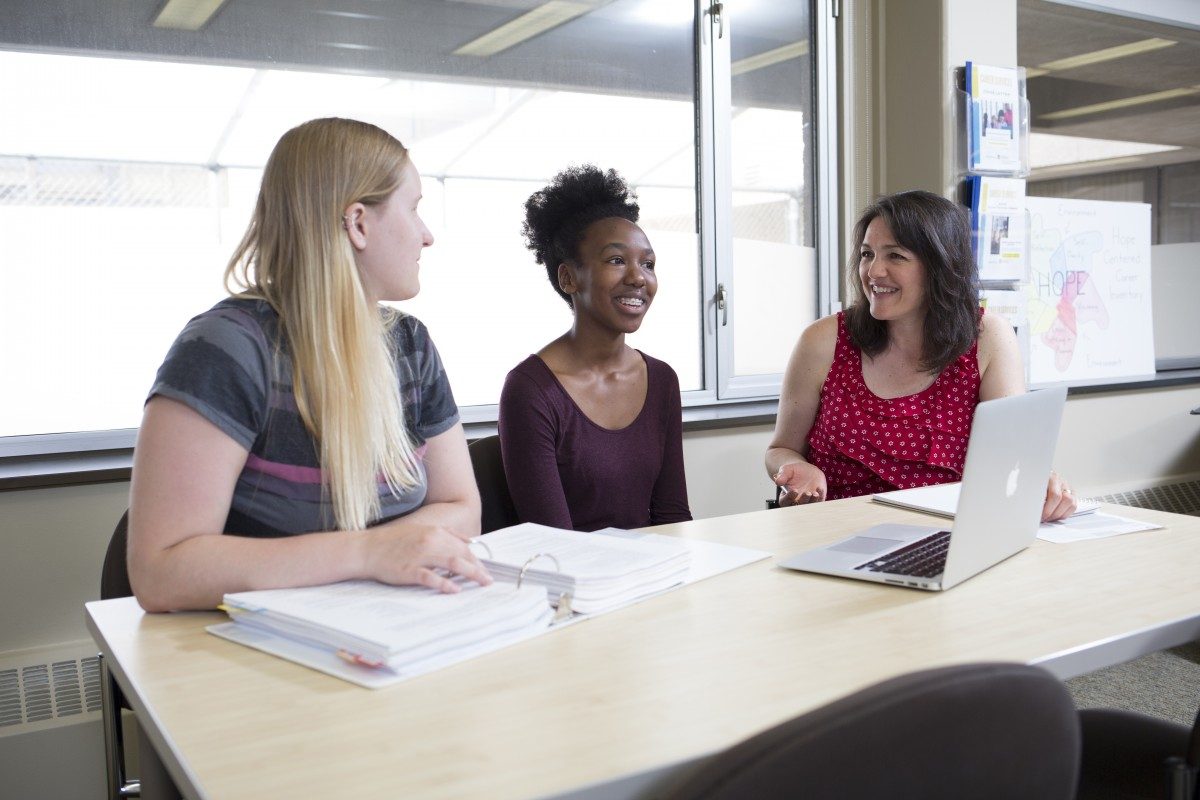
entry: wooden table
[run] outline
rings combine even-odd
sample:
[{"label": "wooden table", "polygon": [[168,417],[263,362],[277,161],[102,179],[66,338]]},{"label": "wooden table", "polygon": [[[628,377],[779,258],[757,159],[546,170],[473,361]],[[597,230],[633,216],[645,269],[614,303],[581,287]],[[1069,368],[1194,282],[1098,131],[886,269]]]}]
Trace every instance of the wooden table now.
[{"label": "wooden table", "polygon": [[[1067,545],[1042,542],[943,594],[785,571],[765,560],[609,614],[386,689],[371,691],[209,635],[203,628],[224,618],[219,613],[143,614],[132,598],[87,604],[88,624],[110,667],[178,785],[188,797],[446,797],[639,796],[662,784],[678,768],[782,721],[886,678],[939,665],[994,660],[1038,663],[1064,678],[1200,637],[1200,518],[1116,507],[1112,511],[1165,524],[1167,529]],[[761,548],[780,558],[882,521],[934,524],[933,518],[856,499],[663,526],[663,533]]]}]

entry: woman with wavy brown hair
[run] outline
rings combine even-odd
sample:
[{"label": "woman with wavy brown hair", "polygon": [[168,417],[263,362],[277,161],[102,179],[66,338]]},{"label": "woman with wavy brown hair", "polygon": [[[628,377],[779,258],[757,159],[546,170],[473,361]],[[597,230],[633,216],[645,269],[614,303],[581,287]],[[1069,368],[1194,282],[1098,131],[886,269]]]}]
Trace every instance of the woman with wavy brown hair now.
[{"label": "woman with wavy brown hair", "polygon": [[148,611],[212,607],[233,591],[318,584],[356,578],[458,591],[453,575],[490,583],[487,573],[466,545],[479,530],[479,501],[456,405],[435,347],[422,323],[380,303],[411,299],[419,289],[419,257],[434,239],[418,215],[421,179],[402,144],[378,127],[348,119],[319,119],[297,126],[282,137],[268,160],[251,222],[225,273],[232,295],[188,323],[168,353],[149,394],[134,456],[129,527],[129,577],[138,600]]},{"label": "woman with wavy brown hair", "polygon": [[[984,313],[979,306],[977,269],[971,248],[969,222],[965,210],[943,197],[924,191],[908,191],[880,198],[863,212],[856,224],[850,308],[815,322],[803,332],[786,369],[774,435],[766,454],[766,469],[780,489],[780,505],[793,505],[961,480],[975,407],[979,402],[1025,392],[1024,373],[1014,331],[1000,315]],[[1077,508],[1071,490],[1052,473],[1042,514],[1044,520],[1063,519]]]}]

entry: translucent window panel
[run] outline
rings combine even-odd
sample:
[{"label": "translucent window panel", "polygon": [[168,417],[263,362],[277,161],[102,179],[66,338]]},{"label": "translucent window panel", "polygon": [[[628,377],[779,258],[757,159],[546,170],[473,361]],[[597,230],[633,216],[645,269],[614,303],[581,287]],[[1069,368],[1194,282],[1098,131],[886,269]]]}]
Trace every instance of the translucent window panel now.
[{"label": "translucent window panel", "polygon": [[19,191],[13,191],[14,159],[0,159],[0,171],[10,192],[0,197],[0,240],[5,248],[0,264],[0,373],[4,375],[6,391],[0,394],[0,436],[135,427],[156,370],[176,334],[191,317],[223,296],[220,270],[232,246],[222,238],[215,209],[218,192],[212,172],[200,168],[44,160],[26,168]]},{"label": "translucent window panel", "polygon": [[206,164],[215,156],[214,148],[252,80],[255,70],[235,67],[157,62],[150,68],[147,61],[0,51],[0,108],[6,109],[0,131],[0,154],[113,160]]},{"label": "translucent window panel", "polygon": [[676,367],[684,389],[702,388],[692,14],[651,15],[641,0],[610,2],[485,58],[455,54],[456,48],[525,14],[526,5],[413,0],[360,14],[350,3],[328,2],[281,15],[268,4],[228,3],[200,32],[154,30],[145,15],[123,3],[63,1],[75,11],[68,26],[38,4],[21,2],[0,40],[0,95],[7,112],[0,130],[0,338],[21,344],[0,349],[0,367],[11,385],[23,387],[0,398],[0,436],[127,428],[138,424],[145,394],[170,343],[188,319],[222,298],[224,266],[246,227],[269,150],[285,130],[315,116],[346,116],[377,123],[407,144],[423,177],[426,199],[421,207],[438,241],[422,260],[423,292],[404,308],[427,321],[444,355],[461,405],[495,403],[507,369],[567,329],[571,316],[521,242],[520,223],[527,195],[569,164],[589,162],[618,169],[642,197],[643,223],[660,256],[660,290],[645,326],[630,342]]},{"label": "translucent window panel", "polygon": [[1159,215],[1159,243],[1164,244],[1200,242],[1200,161],[1169,166],[1161,168]]},{"label": "translucent window panel", "polygon": [[798,335],[817,315],[817,268],[815,241],[814,60],[809,4],[757,3],[731,9],[731,158],[733,219],[731,300],[735,312],[732,318],[734,378],[782,372]]},{"label": "translucent window panel", "polygon": [[[544,184],[530,181],[424,178],[422,215],[437,239],[421,259],[421,294],[398,307],[419,317],[431,330],[450,375],[459,405],[495,404],[507,370],[571,327],[571,311],[554,290],[543,267],[535,262],[520,235],[524,200]],[[629,338],[629,344],[672,363],[679,375],[682,389],[702,386],[698,345],[699,273],[696,267],[696,235],[681,224],[694,216],[694,196],[691,191],[636,186],[642,211],[641,222],[655,251],[659,290],[641,330]]]}]

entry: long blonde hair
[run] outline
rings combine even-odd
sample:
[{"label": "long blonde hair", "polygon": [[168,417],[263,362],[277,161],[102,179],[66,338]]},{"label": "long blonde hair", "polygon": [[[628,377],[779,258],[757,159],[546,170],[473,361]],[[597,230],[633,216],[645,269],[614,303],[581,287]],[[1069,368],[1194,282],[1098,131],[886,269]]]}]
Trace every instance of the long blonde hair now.
[{"label": "long blonde hair", "polygon": [[371,206],[384,202],[400,183],[409,156],[402,144],[380,128],[355,120],[328,118],[309,121],[285,133],[268,158],[251,223],[225,270],[225,286],[233,293],[266,300],[279,315],[282,336],[291,350],[294,392],[300,416],[317,443],[324,483],[332,503],[338,529],[359,530],[380,515],[379,482],[381,475],[394,494],[417,485],[420,479],[413,444],[406,430],[390,332],[399,315],[368,300],[342,220],[346,209],[356,201]]}]

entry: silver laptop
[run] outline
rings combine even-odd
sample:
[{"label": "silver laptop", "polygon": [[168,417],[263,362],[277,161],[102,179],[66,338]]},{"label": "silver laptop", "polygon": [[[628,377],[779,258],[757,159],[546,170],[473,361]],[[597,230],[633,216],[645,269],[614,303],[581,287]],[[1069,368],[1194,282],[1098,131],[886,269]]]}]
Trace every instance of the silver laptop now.
[{"label": "silver laptop", "polygon": [[1057,387],[981,403],[976,407],[964,469],[962,485],[952,529],[898,524],[876,525],[844,540],[779,561],[781,567],[936,591],[947,589],[1010,557],[1032,543],[1037,534],[1066,395],[1065,387]]}]

